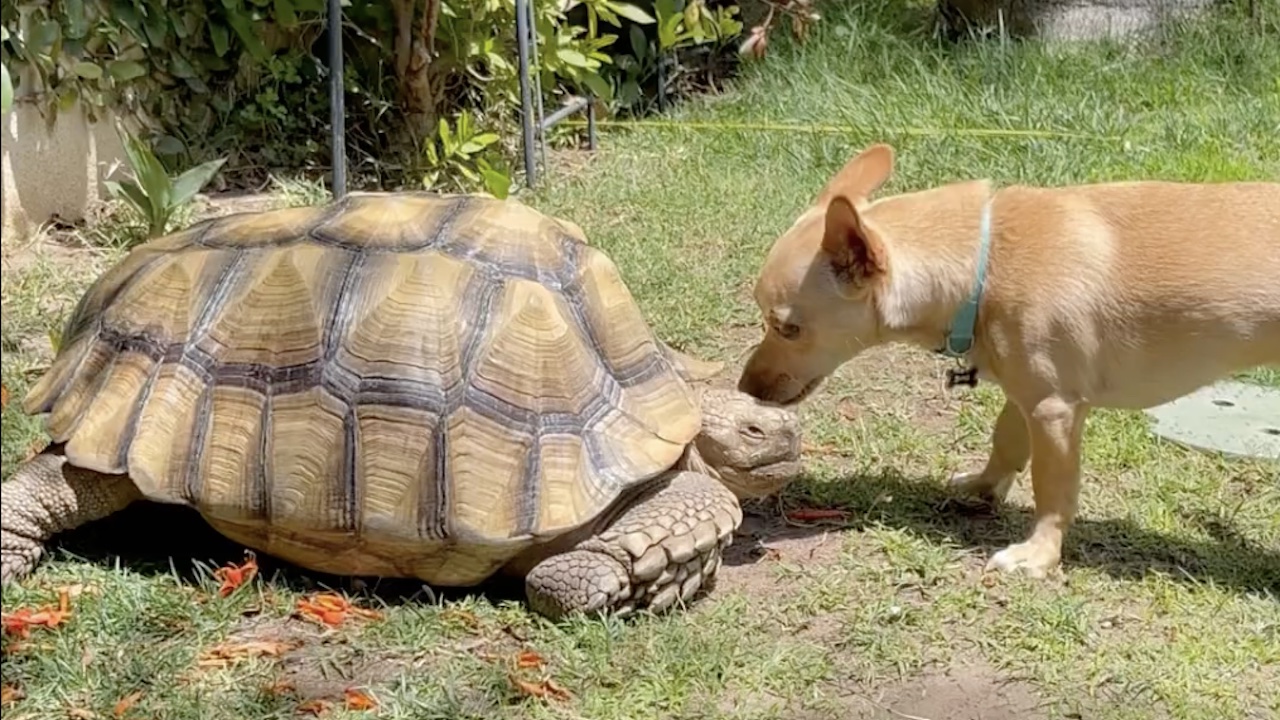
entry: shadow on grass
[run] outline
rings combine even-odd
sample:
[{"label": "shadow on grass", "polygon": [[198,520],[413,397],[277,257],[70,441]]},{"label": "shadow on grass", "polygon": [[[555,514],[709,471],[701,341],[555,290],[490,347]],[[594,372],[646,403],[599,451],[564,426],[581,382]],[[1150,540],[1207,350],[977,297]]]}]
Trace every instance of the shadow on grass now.
[{"label": "shadow on grass", "polygon": [[[934,481],[909,479],[889,474],[874,476],[855,476],[811,490],[839,497],[808,497],[805,502],[849,511],[849,519],[841,526],[825,525],[798,527],[787,524],[771,509],[748,508],[748,520],[727,553],[724,564],[732,566],[754,563],[764,552],[763,543],[827,532],[857,531],[879,527],[908,530],[930,541],[982,549],[988,556],[1009,543],[1022,540],[1030,525],[1030,511],[1019,508],[991,508],[976,501],[955,497]],[[1181,582],[1197,583],[1211,582],[1243,592],[1274,592],[1280,584],[1280,553],[1244,539],[1229,522],[1192,511],[1183,511],[1187,528],[1198,528],[1213,539],[1193,539],[1156,532],[1126,520],[1078,520],[1069,534],[1064,549],[1064,565],[1097,567],[1117,579],[1136,580],[1158,570]],[[104,566],[119,564],[142,575],[176,575],[181,581],[194,584],[207,580],[207,567],[242,561],[244,548],[217,533],[193,509],[141,501],[122,512],[55,537],[49,546],[55,557],[61,552]],[[522,581],[499,576],[473,588],[436,588],[411,579],[347,577],[314,572],[260,553],[257,558],[260,575],[274,586],[302,592],[331,589],[375,597],[389,605],[461,600],[469,596],[483,596],[488,602],[525,601]],[[805,496],[805,483],[796,487]]]},{"label": "shadow on grass", "polygon": [[[725,557],[726,565],[751,564],[765,552],[761,543],[822,533],[858,531],[878,527],[907,530],[929,541],[983,550],[986,558],[1006,545],[1023,540],[1031,528],[1031,509],[1006,506],[995,509],[977,500],[957,496],[935,481],[885,475],[853,476],[836,483],[824,483],[820,491],[829,497],[805,496],[806,504],[846,510],[850,515],[841,525],[797,526],[784,522],[771,507],[747,524]],[[1257,544],[1240,535],[1231,522],[1197,509],[1179,510],[1186,529],[1208,535],[1210,539],[1182,537],[1152,530],[1126,519],[1077,519],[1068,534],[1063,549],[1065,571],[1084,566],[1100,569],[1118,580],[1136,580],[1160,571],[1178,581],[1196,584],[1212,583],[1246,593],[1276,593],[1280,586],[1280,552]],[[799,496],[807,495],[805,483],[798,484]]]},{"label": "shadow on grass", "polygon": [[[48,545],[52,558],[73,558],[109,567],[120,566],[143,576],[173,575],[181,582],[196,585],[209,581],[209,570],[225,564],[244,562],[245,547],[221,535],[194,510],[183,506],[141,501],[116,514],[55,536]],[[496,577],[479,586],[468,588],[429,587],[414,579],[342,576],[312,571],[260,552],[255,555],[260,577],[274,587],[300,592],[340,590],[355,596],[372,596],[391,606],[406,604],[431,604],[433,600],[454,601],[479,594],[495,604],[504,600],[524,601],[523,583],[512,578]]]}]

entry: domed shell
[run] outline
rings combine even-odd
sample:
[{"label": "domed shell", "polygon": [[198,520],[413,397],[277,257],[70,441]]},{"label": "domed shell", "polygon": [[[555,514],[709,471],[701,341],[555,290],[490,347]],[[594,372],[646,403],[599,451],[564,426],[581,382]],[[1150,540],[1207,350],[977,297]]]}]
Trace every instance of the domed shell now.
[{"label": "domed shell", "polygon": [[664,353],[610,259],[587,244],[578,229],[514,201],[463,195],[358,193],[330,205],[234,215],[213,219],[138,247],[89,288],[67,324],[61,353],[24,400],[27,412],[48,413],[47,430],[75,465],[106,473],[129,473],[146,497],[196,506],[215,527],[239,542],[322,571],[415,576],[446,585],[478,581],[534,540],[547,539],[590,520],[627,489],[673,466],[701,426],[696,399]]}]

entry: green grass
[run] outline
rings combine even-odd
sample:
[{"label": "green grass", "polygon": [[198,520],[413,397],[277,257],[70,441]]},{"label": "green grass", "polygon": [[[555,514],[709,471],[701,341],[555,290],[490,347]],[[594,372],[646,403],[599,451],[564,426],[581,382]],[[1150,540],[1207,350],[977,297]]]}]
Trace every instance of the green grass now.
[{"label": "green grass", "polygon": [[[990,512],[950,497],[942,488],[946,473],[981,461],[1001,397],[991,387],[952,397],[939,389],[941,364],[920,352],[886,348],[848,365],[805,409],[809,474],[784,493],[784,503],[842,507],[851,513],[844,525],[792,528],[778,519],[774,503],[756,506],[715,591],[687,609],[659,617],[550,623],[528,613],[509,586],[432,596],[411,583],[341,584],[359,603],[382,610],[384,619],[327,632],[289,616],[298,596],[334,581],[262,558],[263,576],[227,599],[218,598],[206,565],[238,560],[241,551],[177,510],[142,506],[69,536],[31,579],[2,593],[5,610],[51,602],[60,586],[76,588],[71,620],[55,631],[35,630],[24,647],[6,649],[2,677],[25,695],[5,710],[5,719],[63,717],[78,708],[109,718],[118,699],[142,691],[131,718],[287,718],[307,698],[339,698],[347,686],[368,688],[384,718],[860,718],[882,706],[928,718],[957,717],[981,704],[987,717],[1270,718],[1280,713],[1280,478],[1276,465],[1195,454],[1152,438],[1140,413],[1098,412],[1088,421],[1081,517],[1068,539],[1063,576],[1040,582],[980,574],[986,556],[1026,532],[1030,499],[1024,477],[1006,510]],[[1273,24],[1265,37],[1236,20],[1171,32],[1146,47],[1052,50],[1034,44],[938,45],[914,31],[919,9],[872,1],[828,7],[814,37],[802,47],[776,41],[767,62],[749,67],[728,92],[672,111],[675,126],[604,130],[595,158],[562,157],[529,203],[573,219],[615,259],[659,334],[681,347],[733,362],[753,340],[759,324],[748,291],[765,250],[829,176],[858,148],[881,139],[895,144],[900,162],[888,193],[973,176],[1042,184],[1143,177],[1200,180],[1280,178],[1280,42]],[[48,337],[93,275],[115,254],[43,244],[5,268],[2,379],[16,399],[49,357]],[[301,646],[282,657],[250,660],[228,669],[197,668],[196,657],[217,643],[248,638],[291,639]],[[547,668],[520,671],[531,682],[545,674],[573,694],[567,703],[522,698],[509,671],[522,648],[538,652]],[[13,402],[3,413],[3,464],[6,477],[39,433]],[[768,123],[846,127],[831,133],[747,129]],[[1246,377],[1280,388],[1280,369],[1260,369]],[[1022,129],[1062,133],[1062,137],[1027,137]],[[287,202],[314,195],[292,186]],[[925,689],[941,700],[910,701]]]}]

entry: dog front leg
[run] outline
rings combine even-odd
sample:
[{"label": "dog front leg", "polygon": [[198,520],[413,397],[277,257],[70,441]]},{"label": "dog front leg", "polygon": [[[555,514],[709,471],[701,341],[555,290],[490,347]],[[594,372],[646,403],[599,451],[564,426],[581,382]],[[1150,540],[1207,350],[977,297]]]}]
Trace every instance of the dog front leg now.
[{"label": "dog front leg", "polygon": [[1060,562],[1063,538],[1075,515],[1077,508],[1080,479],[1081,442],[1087,406],[1058,397],[1051,397],[1038,402],[1026,420],[1031,452],[1031,475],[1035,505],[1035,525],[1027,541],[1007,547],[993,555],[985,568],[1008,572],[1023,572],[1033,577],[1042,578]]},{"label": "dog front leg", "polygon": [[1003,502],[1018,474],[1025,469],[1031,454],[1030,440],[1026,420],[1020,408],[1007,398],[996,421],[991,441],[991,451],[985,467],[982,471],[957,474],[951,478],[951,485],[962,492],[997,503]]}]

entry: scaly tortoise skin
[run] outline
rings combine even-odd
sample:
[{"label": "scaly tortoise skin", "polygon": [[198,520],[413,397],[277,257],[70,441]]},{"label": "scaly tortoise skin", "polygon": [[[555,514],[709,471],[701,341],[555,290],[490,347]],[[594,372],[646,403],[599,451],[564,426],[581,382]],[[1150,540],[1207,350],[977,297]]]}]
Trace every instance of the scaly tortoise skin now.
[{"label": "scaly tortoise skin", "polygon": [[425,193],[355,193],[334,204],[218,217],[139,246],[89,288],[69,320],[58,357],[23,400],[26,413],[46,413],[51,445],[16,471],[0,497],[1,580],[6,583],[32,572],[49,537],[145,499],[193,506],[220,532],[238,543],[320,572],[416,578],[438,586],[471,586],[499,571],[524,575],[531,607],[553,618],[575,611],[661,610],[692,597],[712,576],[742,517],[737,498],[771,494],[799,472],[799,428],[793,411],[761,405],[742,393],[704,387],[719,366],[677,353],[654,336],[612,262],[571,223],[544,215],[511,199]]}]

